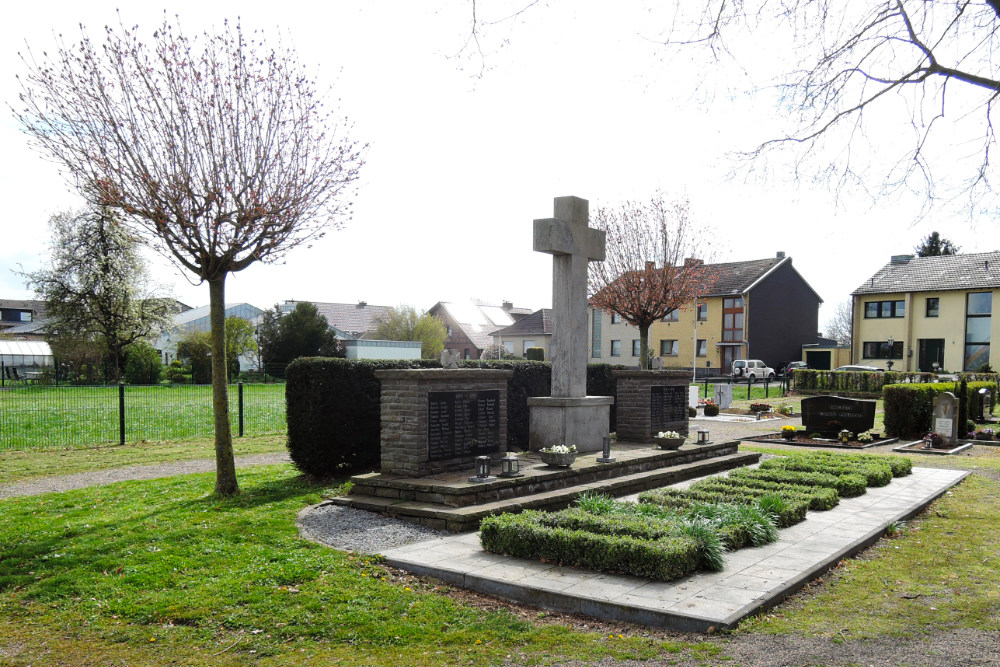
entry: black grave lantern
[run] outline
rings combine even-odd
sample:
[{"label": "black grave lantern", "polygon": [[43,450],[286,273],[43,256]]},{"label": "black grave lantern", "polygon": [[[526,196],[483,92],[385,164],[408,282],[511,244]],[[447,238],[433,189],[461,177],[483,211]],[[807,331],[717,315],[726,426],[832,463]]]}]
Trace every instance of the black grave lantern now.
[{"label": "black grave lantern", "polygon": [[519,471],[519,460],[516,455],[509,452],[500,460],[501,466],[501,472],[498,476],[505,478],[512,478],[524,476]]},{"label": "black grave lantern", "polygon": [[476,465],[476,478],[483,479],[490,477],[490,460],[488,456],[477,456],[475,461]]},{"label": "black grave lantern", "polygon": [[697,445],[705,445],[710,444],[709,436],[710,434],[709,430],[705,428],[699,428],[697,431]]}]

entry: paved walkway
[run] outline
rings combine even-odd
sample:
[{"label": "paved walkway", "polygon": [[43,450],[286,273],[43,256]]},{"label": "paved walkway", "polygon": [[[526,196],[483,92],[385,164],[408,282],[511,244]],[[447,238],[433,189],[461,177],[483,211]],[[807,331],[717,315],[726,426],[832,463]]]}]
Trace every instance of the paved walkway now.
[{"label": "paved walkway", "polygon": [[895,479],[884,488],[871,488],[859,498],[844,499],[832,510],[822,512],[810,511],[804,522],[779,531],[779,540],[773,544],[728,553],[723,572],[703,572],[673,582],[659,582],[628,576],[621,576],[488,553],[480,547],[478,533],[469,533],[419,542],[383,552],[388,564],[419,574],[432,576],[459,586],[539,606],[603,618],[698,632],[735,627],[742,618],[777,604],[836,563],[876,543],[890,523],[912,517],[968,474],[962,471],[915,467],[910,476]]}]

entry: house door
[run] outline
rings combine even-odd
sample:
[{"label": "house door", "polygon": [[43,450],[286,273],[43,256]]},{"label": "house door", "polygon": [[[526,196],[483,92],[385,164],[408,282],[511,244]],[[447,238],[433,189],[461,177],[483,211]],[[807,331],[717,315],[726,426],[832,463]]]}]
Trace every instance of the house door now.
[{"label": "house door", "polygon": [[741,346],[721,346],[721,365],[720,372],[724,374],[729,374],[732,370],[732,364],[736,359],[740,358],[738,354]]},{"label": "house door", "polygon": [[831,370],[831,352],[827,351],[806,351],[806,362],[809,368],[817,370]]},{"label": "house door", "polygon": [[943,358],[945,339],[919,339],[918,370],[922,372],[934,372],[934,363],[938,363],[937,370],[944,370]]}]

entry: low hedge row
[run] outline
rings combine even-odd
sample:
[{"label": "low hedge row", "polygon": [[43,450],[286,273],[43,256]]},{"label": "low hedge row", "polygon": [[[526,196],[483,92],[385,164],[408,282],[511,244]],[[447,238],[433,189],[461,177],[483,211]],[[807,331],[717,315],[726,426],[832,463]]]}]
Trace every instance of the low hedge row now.
[{"label": "low hedge row", "polygon": [[541,512],[527,511],[519,514],[505,514],[484,518],[480,525],[480,538],[483,548],[490,552],[524,558],[541,559],[562,564],[590,568],[613,573],[627,574],[663,581],[678,579],[696,570],[699,563],[699,553],[697,541],[690,537],[673,535],[654,540],[639,539],[628,535],[603,534],[546,525]]},{"label": "low hedge row", "polygon": [[[709,490],[700,490],[689,488],[684,490],[674,489],[668,487],[640,493],[639,501],[667,506],[682,507],[689,507],[698,501],[717,503],[734,503],[748,505],[759,505],[762,498],[771,494],[766,492],[754,493],[744,490],[722,488]],[[780,508],[775,509],[774,514],[779,527],[788,527],[804,520],[809,507],[809,500],[800,498],[786,498],[782,496],[783,503]]]},{"label": "low hedge row", "polygon": [[834,508],[839,502],[839,497],[835,488],[816,486],[810,486],[784,482],[777,482],[755,479],[747,479],[723,477],[713,477],[696,483],[690,487],[702,490],[713,490],[723,488],[731,488],[747,493],[776,493],[788,499],[801,499],[808,500],[810,509],[816,511],[824,511]]},{"label": "low hedge row", "polygon": [[876,487],[883,487],[889,484],[893,477],[891,468],[886,464],[873,462],[864,464],[851,462],[826,461],[815,457],[801,456],[788,456],[769,459],[762,462],[759,468],[767,470],[779,469],[810,472],[824,472],[837,475],[846,474],[859,474],[865,478],[867,486]]},{"label": "low hedge row", "polygon": [[775,493],[788,500],[804,500],[808,502],[809,509],[816,511],[823,511],[831,509],[839,503],[839,497],[835,489],[824,487],[804,486],[792,484],[759,480],[748,480],[724,477],[712,477],[693,484],[690,488],[701,491],[732,490],[748,495]]},{"label": "low hedge row", "polygon": [[827,487],[835,489],[838,495],[843,498],[857,497],[867,492],[867,482],[863,476],[855,474],[834,475],[827,473],[771,469],[738,468],[729,472],[729,478],[792,483],[801,485]]},{"label": "low hedge row", "polygon": [[877,454],[865,454],[861,453],[855,454],[835,452],[824,450],[818,450],[799,454],[807,457],[811,457],[821,460],[832,460],[836,462],[853,462],[863,464],[873,462],[888,465],[892,472],[893,477],[902,477],[911,474],[913,465],[912,460],[906,457]]}]

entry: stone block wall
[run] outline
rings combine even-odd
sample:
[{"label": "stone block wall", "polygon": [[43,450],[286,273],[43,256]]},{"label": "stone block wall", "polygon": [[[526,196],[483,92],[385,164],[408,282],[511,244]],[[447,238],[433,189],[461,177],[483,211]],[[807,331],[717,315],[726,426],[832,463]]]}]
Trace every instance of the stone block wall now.
[{"label": "stone block wall", "polygon": [[472,392],[497,390],[499,394],[498,417],[500,452],[494,456],[499,457],[506,451],[507,433],[507,382],[514,372],[507,370],[481,369],[421,369],[417,370],[391,370],[377,371],[376,375],[381,383],[381,473],[415,477],[448,471],[466,469],[472,472],[475,456],[461,456],[445,460],[429,460],[428,432],[429,392]]},{"label": "stone block wall", "polygon": [[655,371],[623,370],[612,371],[617,383],[616,398],[617,421],[616,432],[619,441],[646,443],[652,442],[653,428],[651,416],[652,386],[679,387],[685,388],[683,393],[684,411],[684,419],[667,422],[662,430],[674,430],[686,436],[689,430],[687,410],[687,387],[690,383],[690,374],[686,371],[659,370]]}]

